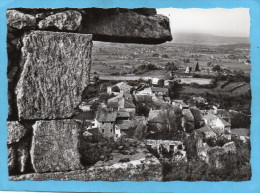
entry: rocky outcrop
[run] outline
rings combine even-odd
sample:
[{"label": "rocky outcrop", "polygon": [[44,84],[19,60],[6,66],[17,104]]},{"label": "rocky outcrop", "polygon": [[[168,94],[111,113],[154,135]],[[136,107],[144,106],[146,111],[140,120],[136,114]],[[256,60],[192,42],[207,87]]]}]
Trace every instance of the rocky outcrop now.
[{"label": "rocky outcrop", "polygon": [[15,10],[8,10],[11,11],[15,11],[36,18],[37,23],[32,26],[37,25],[35,29],[57,31],[70,31],[89,34],[93,34],[93,40],[115,42],[157,44],[172,40],[172,37],[169,23],[169,19],[165,16],[156,14],[156,9],[146,8],[129,9],[121,8],[112,8],[108,9],[96,8],[72,9],[73,8],[51,9],[30,9],[18,8]]},{"label": "rocky outcrop", "polygon": [[38,31],[33,31],[23,37],[22,62],[23,69],[16,88],[18,112],[19,119],[35,120],[42,119],[68,118],[73,115],[73,110],[81,103],[81,93],[87,85],[89,80],[89,74],[91,63],[91,47],[92,49],[91,35],[70,33]]},{"label": "rocky outcrop", "polygon": [[124,152],[123,154],[116,151],[111,154],[111,159],[107,161],[100,161],[91,167],[85,170],[74,171],[66,172],[42,173],[28,174],[17,176],[10,176],[10,180],[18,181],[23,180],[36,180],[40,181],[45,180],[64,180],[62,181],[72,180],[93,181],[93,180],[116,181],[126,180],[135,181],[148,181],[152,180],[157,181],[162,181],[162,166],[158,159],[151,154],[146,149],[139,145],[138,150],[136,149],[131,150],[131,148],[127,150],[119,150]]},{"label": "rocky outcrop", "polygon": [[23,13],[19,11],[15,10],[7,10],[7,23],[8,27],[10,27],[21,30],[22,29],[27,28],[31,29],[36,27],[36,18],[32,15]]},{"label": "rocky outcrop", "polygon": [[80,162],[80,155],[78,151],[80,134],[81,134],[81,126],[74,120],[53,120],[49,121],[37,121],[33,126],[33,137],[31,151],[31,156],[33,167],[35,171],[40,173],[44,172],[63,171],[78,170],[83,168]]},{"label": "rocky outcrop", "polygon": [[162,181],[162,166],[159,161],[152,160],[148,161],[144,161],[141,163],[142,159],[139,164],[135,164],[135,162],[122,164],[123,163],[116,164],[112,166],[96,167],[92,167],[87,170],[84,170],[65,172],[43,173],[43,174],[36,173],[32,174],[27,174],[16,176],[9,176],[9,180],[13,181],[30,180],[44,181],[45,180],[59,180],[66,181],[70,180],[91,181],[101,180],[104,181],[120,181],[124,180],[131,181]]},{"label": "rocky outcrop", "polygon": [[39,29],[46,29],[54,27],[57,29],[61,30],[70,31],[74,31],[78,29],[81,24],[82,17],[80,12],[71,10],[67,10],[69,11],[66,11],[58,13],[51,15],[40,21],[38,25]]},{"label": "rocky outcrop", "polygon": [[136,12],[136,11],[124,9],[117,8],[113,9],[104,9],[92,8],[90,9],[84,9],[83,15],[85,19],[83,19],[82,24],[82,28],[81,32],[86,33],[93,34],[93,39],[96,40],[118,42],[128,42],[149,43],[151,44],[162,43],[166,41],[170,41],[172,38],[169,24],[169,20],[167,17],[160,15],[144,15]]}]

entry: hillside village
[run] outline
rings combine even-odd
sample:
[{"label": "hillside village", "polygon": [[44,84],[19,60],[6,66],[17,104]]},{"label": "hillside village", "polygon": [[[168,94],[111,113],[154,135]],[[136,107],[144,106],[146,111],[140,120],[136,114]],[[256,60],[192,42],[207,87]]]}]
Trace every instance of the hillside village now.
[{"label": "hillside village", "polygon": [[[171,93],[175,92],[174,85],[177,81],[158,79],[160,78],[142,79],[138,81],[126,81],[122,82],[118,81],[104,81],[97,79],[87,89],[98,88],[98,92],[91,93],[92,98],[89,98],[82,102],[75,117],[77,119],[84,120],[85,128],[84,136],[92,140],[93,144],[108,140],[116,143],[121,142],[124,144],[130,141],[140,141],[145,144],[146,148],[164,164],[175,163],[188,163],[195,157],[202,162],[213,168],[220,169],[226,166],[223,156],[235,154],[240,151],[241,145],[245,146],[245,150],[249,151],[247,148],[249,144],[249,128],[236,128],[232,127],[232,122],[239,122],[242,117],[248,121],[251,117],[239,112],[226,109],[219,109],[217,105],[208,102],[205,98],[198,96],[197,97],[191,96],[189,100],[175,99]],[[99,156],[101,160],[108,161],[103,156]],[[195,143],[191,146],[192,141]]]}]

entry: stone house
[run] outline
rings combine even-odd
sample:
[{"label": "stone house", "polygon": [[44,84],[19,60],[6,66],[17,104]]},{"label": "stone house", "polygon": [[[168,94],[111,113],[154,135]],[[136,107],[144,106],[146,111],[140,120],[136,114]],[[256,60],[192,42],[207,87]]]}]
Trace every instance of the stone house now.
[{"label": "stone house", "polygon": [[204,119],[205,124],[209,126],[215,130],[213,131],[217,131],[215,132],[225,134],[230,134],[231,132],[231,124],[232,123],[228,122],[222,118],[220,118],[217,116],[213,114],[210,113],[208,114],[203,117]]},{"label": "stone house", "polygon": [[107,93],[109,94],[113,94],[118,95],[120,93],[130,93],[132,86],[131,86],[124,82],[121,82],[114,85],[110,86],[107,87]]},{"label": "stone house", "polygon": [[184,142],[179,141],[169,140],[158,140],[146,139],[145,142],[148,148],[150,148],[156,150],[160,155],[162,152],[164,148],[168,153],[171,152],[173,153],[173,157],[175,161],[177,161],[182,160],[186,158],[186,152],[185,147],[183,143]]},{"label": "stone house", "polygon": [[122,137],[131,138],[134,136],[135,128],[136,128],[138,124],[139,123],[134,120],[119,120],[121,121],[117,121],[115,127],[115,139]]},{"label": "stone house", "polygon": [[121,93],[115,97],[112,98],[107,101],[108,103],[108,107],[123,112],[129,112],[131,116],[134,116],[136,111],[136,108],[134,103],[133,102],[133,98],[131,94],[125,93]]},{"label": "stone house", "polygon": [[97,112],[96,120],[95,118],[93,129],[94,128],[98,128],[99,133],[106,137],[113,137],[115,133],[115,124],[117,116],[117,112],[113,111],[112,112],[105,109],[102,109]]}]

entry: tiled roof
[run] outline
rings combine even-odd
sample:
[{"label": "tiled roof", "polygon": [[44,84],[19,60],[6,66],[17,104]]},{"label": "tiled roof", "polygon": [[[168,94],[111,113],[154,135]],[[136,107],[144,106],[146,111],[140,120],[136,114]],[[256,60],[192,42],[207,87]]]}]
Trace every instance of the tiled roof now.
[{"label": "tiled roof", "polygon": [[152,96],[148,95],[137,95],[136,97],[138,102],[141,103],[146,102],[147,103],[152,102]]},{"label": "tiled roof", "polygon": [[194,121],[194,117],[190,109],[183,109],[182,112],[187,121],[193,122]]},{"label": "tiled roof", "polygon": [[117,117],[117,113],[116,111],[108,112],[107,110],[103,109],[101,111],[100,109],[97,113],[96,119],[100,122],[115,122]]},{"label": "tiled roof", "polygon": [[130,117],[130,116],[129,112],[127,112],[119,111],[117,115],[117,117]]},{"label": "tiled roof", "polygon": [[120,129],[121,130],[127,130],[136,126],[137,126],[137,122],[136,122],[132,120],[121,120],[123,121],[119,121],[116,123],[116,127]]},{"label": "tiled roof", "polygon": [[118,102],[109,102],[108,105],[109,108],[114,108],[114,109],[118,108],[119,104],[118,106]]},{"label": "tiled roof", "polygon": [[161,110],[151,110],[149,113],[148,122],[153,123],[163,123],[161,124],[165,123],[163,116],[163,111]]},{"label": "tiled roof", "polygon": [[218,118],[217,117],[217,116],[210,113],[207,114],[203,116],[204,118],[205,119],[210,121]]},{"label": "tiled roof", "polygon": [[125,99],[124,102],[124,107],[127,108],[135,108],[135,104],[134,104],[132,99]]}]

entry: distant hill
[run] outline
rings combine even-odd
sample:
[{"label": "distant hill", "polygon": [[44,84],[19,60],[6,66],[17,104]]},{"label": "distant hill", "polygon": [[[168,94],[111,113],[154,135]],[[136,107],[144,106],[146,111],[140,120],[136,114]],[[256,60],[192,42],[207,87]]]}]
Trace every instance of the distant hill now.
[{"label": "distant hill", "polygon": [[223,45],[242,44],[250,44],[250,42],[249,38],[245,37],[227,37],[217,36],[209,34],[191,33],[175,33],[177,34],[173,34],[173,38],[172,42],[180,44],[184,44],[211,45]]}]

